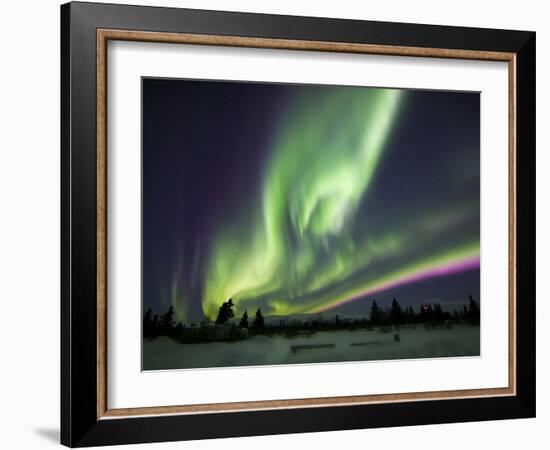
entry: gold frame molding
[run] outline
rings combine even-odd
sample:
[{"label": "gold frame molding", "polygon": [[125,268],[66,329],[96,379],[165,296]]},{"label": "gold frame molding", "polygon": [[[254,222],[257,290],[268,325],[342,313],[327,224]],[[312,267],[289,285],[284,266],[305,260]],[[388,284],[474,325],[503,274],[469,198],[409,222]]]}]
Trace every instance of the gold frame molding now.
[{"label": "gold frame molding", "polygon": [[[125,417],[230,412],[237,411],[335,406],[412,401],[508,396],[516,395],[516,190],[516,53],[378,45],[334,42],[308,41],[212,35],[169,33],[107,29],[97,29],[97,36],[97,190],[97,367],[97,420],[113,419]],[[496,388],[350,396],[238,402],[191,405],[157,406],[134,408],[109,409],[107,401],[107,218],[107,45],[109,40],[172,43],[277,49],[354,53],[417,57],[427,57],[508,62],[509,79],[508,163],[509,179],[509,192],[508,196],[509,216],[508,232],[509,266],[508,306],[509,310],[508,375],[508,387]]]}]

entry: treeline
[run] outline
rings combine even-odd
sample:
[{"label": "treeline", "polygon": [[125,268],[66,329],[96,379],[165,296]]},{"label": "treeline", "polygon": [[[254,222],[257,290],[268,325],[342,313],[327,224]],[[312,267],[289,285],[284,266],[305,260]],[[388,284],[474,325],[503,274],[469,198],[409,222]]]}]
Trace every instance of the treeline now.
[{"label": "treeline", "polygon": [[143,336],[151,338],[163,335],[166,336],[172,336],[184,328],[183,323],[174,321],[174,315],[175,315],[173,306],[170,306],[167,312],[161,315],[155,314],[154,315],[150,307],[143,316]]},{"label": "treeline", "polygon": [[451,312],[443,311],[440,304],[436,303],[421,304],[418,313],[411,306],[403,308],[394,297],[392,301],[391,308],[387,311],[382,310],[376,300],[373,300],[370,312],[370,317],[368,321],[371,326],[408,324],[441,322],[454,320],[457,321],[466,321],[475,324],[479,324],[480,318],[480,310],[478,305],[471,295],[469,295],[469,302],[460,309],[456,309]]},{"label": "treeline", "polygon": [[172,306],[162,315],[154,314],[149,308],[143,317],[143,337],[148,338],[154,338],[160,336],[170,336],[181,342],[189,343],[198,342],[227,341],[245,339],[252,335],[262,334],[266,335],[281,334],[289,337],[302,334],[309,334],[322,331],[384,327],[412,324],[424,324],[428,326],[436,326],[443,323],[468,323],[474,325],[480,323],[480,311],[479,306],[470,294],[469,302],[460,309],[456,309],[452,312],[443,311],[440,304],[422,304],[417,312],[411,307],[404,307],[394,298],[389,309],[384,310],[375,299],[371,302],[369,318],[342,319],[337,315],[324,318],[320,315],[310,320],[299,321],[295,320],[287,321],[283,319],[266,326],[261,309],[257,310],[253,318],[249,317],[246,309],[238,321],[231,321],[235,318],[234,305],[232,298],[221,304],[215,322],[204,321],[199,324],[192,323],[187,326],[174,320],[174,310]]},{"label": "treeline", "polygon": [[143,320],[143,337],[148,338],[154,338],[160,336],[169,336],[183,342],[205,342],[221,340],[223,341],[244,339],[249,337],[250,334],[263,334],[265,330],[265,320],[260,308],[256,312],[254,318],[250,319],[246,310],[239,321],[238,325],[229,321],[235,317],[233,300],[229,299],[220,306],[215,323],[205,320],[198,323],[191,323],[186,326],[181,321],[177,322],[174,319],[174,309],[172,305],[165,313],[160,315],[154,314],[150,308],[145,312]]},{"label": "treeline", "polygon": [[[239,322],[239,328],[248,329],[259,330],[263,330],[265,327],[265,321],[260,308],[256,312],[254,319],[251,321],[249,321],[248,312],[245,310]],[[215,323],[221,325],[227,323],[230,319],[234,318],[234,304],[231,298],[228,301],[223,303],[220,307]]]}]

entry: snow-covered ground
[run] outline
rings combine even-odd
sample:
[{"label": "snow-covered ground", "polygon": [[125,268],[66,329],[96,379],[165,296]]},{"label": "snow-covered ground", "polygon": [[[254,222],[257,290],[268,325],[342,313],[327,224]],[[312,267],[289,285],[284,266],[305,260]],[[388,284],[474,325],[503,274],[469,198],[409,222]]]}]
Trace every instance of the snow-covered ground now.
[{"label": "snow-covered ground", "polygon": [[[161,337],[151,340],[145,339],[143,345],[143,370],[177,369],[253,365],[307,363],[347,361],[421,358],[461,356],[475,356],[480,354],[480,339],[479,326],[455,325],[450,328],[428,329],[420,325],[415,328],[405,327],[383,331],[379,329],[367,330],[319,332],[309,336],[288,338],[281,336],[256,336],[247,340],[234,342],[219,342],[195,344],[180,344],[167,337]],[[394,340],[395,334],[399,334],[399,343]],[[320,348],[307,347],[316,345],[327,346]]]}]

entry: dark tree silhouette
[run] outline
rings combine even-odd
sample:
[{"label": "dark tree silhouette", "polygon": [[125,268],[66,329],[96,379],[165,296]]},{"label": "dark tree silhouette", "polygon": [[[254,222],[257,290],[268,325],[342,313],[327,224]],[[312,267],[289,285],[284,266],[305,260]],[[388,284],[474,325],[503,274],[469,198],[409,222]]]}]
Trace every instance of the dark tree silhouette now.
[{"label": "dark tree silhouette", "polygon": [[255,329],[260,330],[264,328],[265,326],[264,318],[261,312],[261,309],[258,309],[256,313],[254,321],[253,326]]},{"label": "dark tree silhouette", "polygon": [[434,319],[438,320],[442,320],[443,318],[443,313],[440,304],[434,304]]},{"label": "dark tree silhouette", "polygon": [[402,315],[403,317],[401,305],[397,302],[396,298],[393,298],[392,303],[392,305],[390,314],[392,322],[392,323],[397,324],[402,322]]},{"label": "dark tree silhouette", "polygon": [[173,331],[174,323],[174,310],[173,306],[170,306],[167,312],[163,315],[161,319],[160,328],[161,334],[166,335],[171,335]]},{"label": "dark tree silhouette", "polygon": [[223,303],[219,309],[218,315],[216,319],[216,324],[221,324],[225,323],[230,319],[234,317],[234,310],[233,312],[234,305],[231,298],[228,301]]},{"label": "dark tree silhouette", "polygon": [[473,298],[472,295],[469,295],[469,303],[467,311],[467,318],[474,322],[479,322],[480,320],[480,310],[478,305]]},{"label": "dark tree silhouette", "polygon": [[382,312],[376,300],[373,300],[370,313],[370,322],[373,324],[379,323],[382,317]]},{"label": "dark tree silhouette", "polygon": [[143,318],[143,336],[145,337],[149,337],[153,336],[154,332],[153,322],[152,315],[152,311],[150,307],[145,314]]},{"label": "dark tree silhouette", "polygon": [[248,329],[249,327],[248,320],[248,316],[247,311],[246,309],[240,321],[239,326],[240,328],[244,328]]}]

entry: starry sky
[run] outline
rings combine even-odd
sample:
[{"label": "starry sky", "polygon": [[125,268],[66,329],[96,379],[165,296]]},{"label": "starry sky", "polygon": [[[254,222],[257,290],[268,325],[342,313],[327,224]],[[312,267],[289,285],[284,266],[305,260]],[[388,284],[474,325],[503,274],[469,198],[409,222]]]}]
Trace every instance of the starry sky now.
[{"label": "starry sky", "polygon": [[173,304],[177,320],[194,321],[215,317],[221,303],[232,297],[238,315],[261,308],[264,316],[327,312],[367,316],[373,297],[385,308],[395,296],[402,305],[415,307],[424,302],[438,302],[449,309],[467,300],[469,293],[479,300],[480,162],[479,156],[480,116],[479,93],[334,86],[143,78],[142,84],[142,261],[143,307],[161,313]]}]

